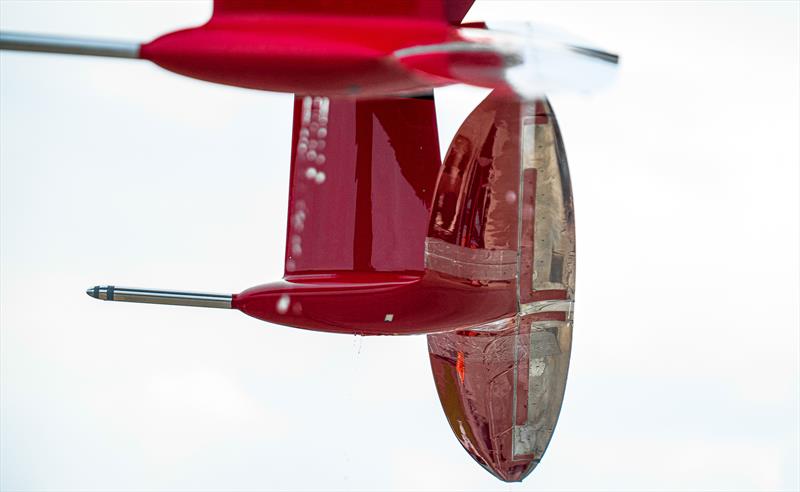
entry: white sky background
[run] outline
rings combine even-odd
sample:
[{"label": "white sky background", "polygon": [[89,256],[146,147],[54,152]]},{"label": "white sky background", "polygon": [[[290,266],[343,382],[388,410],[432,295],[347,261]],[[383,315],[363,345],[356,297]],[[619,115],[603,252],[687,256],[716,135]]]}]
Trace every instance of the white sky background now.
[{"label": "white sky background", "polygon": [[[573,361],[562,415],[551,446],[539,468],[522,484],[503,485],[474,463],[452,435],[435,394],[424,337],[358,338],[309,332],[267,324],[232,311],[104,303],[89,299],[83,291],[96,283],[233,293],[281,276],[286,218],[292,97],[225,87],[182,78],[144,62],[2,52],[0,56],[0,487],[4,490],[207,490],[332,489],[575,490],[639,489],[798,490],[799,225],[800,4],[720,2],[671,4],[478,2],[468,19],[527,20],[558,26],[623,56],[617,84],[593,96],[555,95],[552,100],[562,127],[573,176],[578,232],[578,283]],[[24,2],[0,0],[1,29],[147,40],[174,28],[200,24],[210,15],[210,2]],[[440,90],[441,135],[451,136],[477,98],[474,90]]]}]

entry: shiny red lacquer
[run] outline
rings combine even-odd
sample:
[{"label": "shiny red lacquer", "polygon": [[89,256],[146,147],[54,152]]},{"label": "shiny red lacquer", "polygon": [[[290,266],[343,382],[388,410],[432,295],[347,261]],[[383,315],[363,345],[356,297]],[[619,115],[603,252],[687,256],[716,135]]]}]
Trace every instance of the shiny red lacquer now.
[{"label": "shiny red lacquer", "polygon": [[[474,0],[448,0],[386,1],[358,0],[343,2],[320,0],[291,1],[287,0],[254,1],[216,0],[212,18],[204,25],[167,34],[141,46],[140,56],[174,72],[203,80],[249,88],[306,94],[357,96],[424,92],[433,87],[452,83],[447,67],[440,65],[447,60],[438,60],[428,74],[412,60],[403,63],[395,54],[399,49],[461,41],[456,27]],[[481,55],[482,65],[487,55]]]},{"label": "shiny red lacquer", "polygon": [[[515,298],[511,277],[478,279],[460,276],[455,269],[426,268],[443,242],[429,235],[431,208],[441,168],[433,97],[358,100],[305,96],[296,99],[285,276],[283,281],[249,289],[234,297],[233,306],[254,317],[286,325],[317,330],[374,335],[431,333],[499,320],[515,310]],[[505,262],[513,268],[514,257],[507,255]]]}]

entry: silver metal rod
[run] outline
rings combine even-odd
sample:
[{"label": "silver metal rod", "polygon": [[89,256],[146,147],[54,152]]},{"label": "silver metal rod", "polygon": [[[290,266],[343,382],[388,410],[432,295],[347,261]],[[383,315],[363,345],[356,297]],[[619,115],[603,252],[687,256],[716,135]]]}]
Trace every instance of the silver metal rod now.
[{"label": "silver metal rod", "polygon": [[213,294],[205,293],[158,290],[143,289],[109,286],[96,286],[86,290],[87,295],[102,300],[143,303],[162,304],[231,309],[232,295]]},{"label": "silver metal rod", "polygon": [[10,50],[68,54],[128,58],[139,58],[140,44],[135,42],[78,38],[24,33],[0,32],[0,49]]}]

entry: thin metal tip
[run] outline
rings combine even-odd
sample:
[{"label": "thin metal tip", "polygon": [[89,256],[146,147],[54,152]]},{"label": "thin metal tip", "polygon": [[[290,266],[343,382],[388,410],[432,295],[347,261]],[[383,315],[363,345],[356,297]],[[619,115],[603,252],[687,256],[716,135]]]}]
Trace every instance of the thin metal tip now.
[{"label": "thin metal tip", "polygon": [[85,292],[91,297],[105,301],[115,301],[189,306],[232,309],[232,295],[175,291],[141,289],[121,287],[110,285],[102,285],[89,288]]}]

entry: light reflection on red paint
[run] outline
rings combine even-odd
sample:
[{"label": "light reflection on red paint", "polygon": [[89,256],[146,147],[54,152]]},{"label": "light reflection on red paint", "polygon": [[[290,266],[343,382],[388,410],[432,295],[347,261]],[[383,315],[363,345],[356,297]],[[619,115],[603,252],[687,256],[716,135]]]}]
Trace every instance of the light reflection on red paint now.
[{"label": "light reflection on red paint", "polygon": [[464,354],[461,350],[457,353],[456,370],[463,385],[465,374],[464,364]]}]

